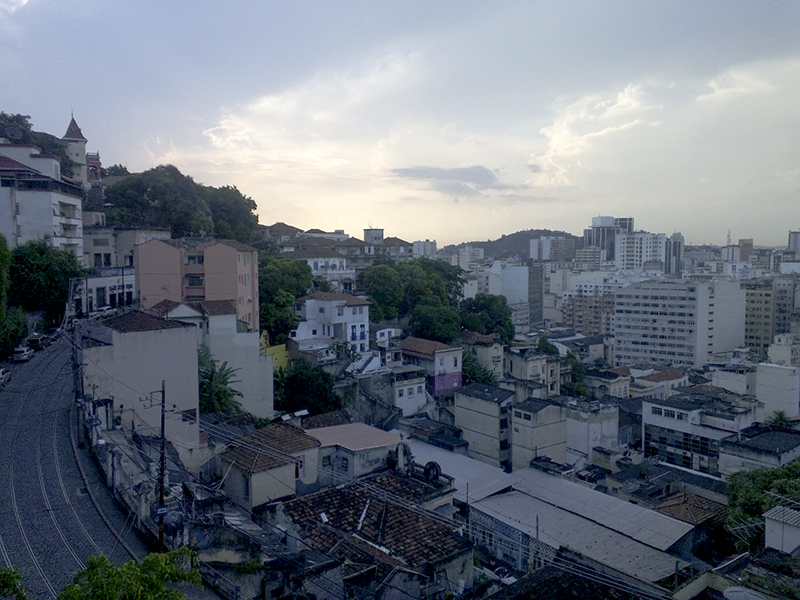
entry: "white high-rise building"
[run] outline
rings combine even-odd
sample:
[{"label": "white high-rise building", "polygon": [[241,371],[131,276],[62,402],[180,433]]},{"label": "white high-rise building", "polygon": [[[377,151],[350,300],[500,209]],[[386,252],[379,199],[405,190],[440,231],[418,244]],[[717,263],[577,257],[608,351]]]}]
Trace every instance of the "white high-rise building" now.
[{"label": "white high-rise building", "polygon": [[737,281],[653,280],[634,284],[616,292],[614,329],[615,337],[615,364],[619,366],[643,362],[658,363],[666,362],[676,366],[701,366],[707,363],[714,353],[732,350],[744,345],[745,313],[746,295]]}]

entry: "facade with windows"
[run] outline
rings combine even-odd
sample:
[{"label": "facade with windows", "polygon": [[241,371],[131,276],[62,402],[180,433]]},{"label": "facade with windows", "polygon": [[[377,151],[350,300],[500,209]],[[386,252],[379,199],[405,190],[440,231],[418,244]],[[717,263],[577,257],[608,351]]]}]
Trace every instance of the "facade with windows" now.
[{"label": "facade with windows", "polygon": [[472,383],[456,391],[454,404],[455,418],[455,425],[462,430],[462,438],[469,443],[468,456],[492,465],[510,470],[512,457],[511,440],[511,426],[512,408],[515,401],[514,392],[496,387],[477,383]]},{"label": "facade with windows", "polygon": [[664,399],[646,398],[642,404],[642,422],[645,455],[655,457],[664,462],[716,476],[720,475],[719,461],[720,441],[733,433],[737,433],[763,419],[763,405],[751,396],[744,396],[714,388],[694,390]]},{"label": "facade with windows", "polygon": [[615,367],[646,362],[698,367],[707,363],[714,353],[728,351],[743,345],[745,321],[745,293],[736,281],[697,281],[687,280],[675,281],[654,280],[634,284],[617,292],[615,296]]},{"label": "facade with windows", "polygon": [[462,387],[462,348],[452,346],[436,341],[413,337],[409,337],[401,342],[402,355],[404,364],[416,366],[420,368],[425,372],[428,379],[428,383],[434,397],[438,397],[452,393]]},{"label": "facade with windows", "polygon": [[297,329],[291,332],[290,337],[299,343],[302,349],[304,341],[318,340],[321,345],[329,346],[336,341],[347,341],[355,353],[369,352],[370,328],[369,311],[370,301],[350,294],[315,292],[298,300],[295,305],[295,312],[301,321]]}]

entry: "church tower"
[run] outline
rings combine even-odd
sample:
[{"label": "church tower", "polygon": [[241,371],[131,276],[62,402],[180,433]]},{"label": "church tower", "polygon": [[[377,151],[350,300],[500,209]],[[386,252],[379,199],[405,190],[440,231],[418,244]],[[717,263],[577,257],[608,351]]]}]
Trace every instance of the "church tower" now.
[{"label": "church tower", "polygon": [[73,116],[62,140],[67,143],[67,153],[69,157],[73,162],[73,181],[77,184],[82,186],[87,191],[90,187],[87,170],[86,151],[87,140],[83,135]]}]

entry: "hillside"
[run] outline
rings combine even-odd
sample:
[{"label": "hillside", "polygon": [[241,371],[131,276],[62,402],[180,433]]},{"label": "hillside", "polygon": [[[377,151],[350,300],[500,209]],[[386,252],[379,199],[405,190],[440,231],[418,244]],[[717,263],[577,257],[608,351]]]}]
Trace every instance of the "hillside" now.
[{"label": "hillside", "polygon": [[537,239],[541,237],[567,237],[576,239],[578,248],[582,246],[582,239],[568,232],[543,229],[532,229],[501,236],[497,240],[468,242],[447,246],[442,251],[451,250],[466,246],[475,246],[483,248],[485,256],[497,259],[517,257],[523,259],[529,258],[529,243],[531,239]]}]

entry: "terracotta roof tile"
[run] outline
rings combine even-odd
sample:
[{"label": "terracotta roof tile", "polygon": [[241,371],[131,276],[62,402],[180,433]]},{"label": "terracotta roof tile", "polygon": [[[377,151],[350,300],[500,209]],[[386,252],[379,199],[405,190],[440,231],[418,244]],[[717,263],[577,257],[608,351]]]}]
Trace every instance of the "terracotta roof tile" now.
[{"label": "terracotta roof tile", "polygon": [[262,472],[293,461],[291,454],[320,445],[319,441],[304,433],[302,429],[288,424],[278,423],[260,429],[231,443],[231,447],[220,455],[226,462],[235,462],[240,469],[249,473],[255,473]]},{"label": "terracotta roof tile", "polygon": [[402,341],[401,347],[404,352],[406,352],[428,356],[432,356],[436,351],[449,350],[453,348],[441,342],[410,336]]},{"label": "terracotta roof tile", "polygon": [[637,378],[640,380],[642,380],[656,383],[666,381],[683,378],[685,376],[677,371],[669,370],[664,371],[656,372],[644,377]]},{"label": "terracotta roof tile", "polygon": [[125,333],[151,331],[173,329],[183,329],[189,327],[194,327],[194,325],[183,323],[178,321],[168,320],[137,311],[133,311],[104,320],[103,324],[114,330]]}]

